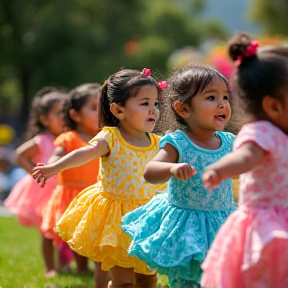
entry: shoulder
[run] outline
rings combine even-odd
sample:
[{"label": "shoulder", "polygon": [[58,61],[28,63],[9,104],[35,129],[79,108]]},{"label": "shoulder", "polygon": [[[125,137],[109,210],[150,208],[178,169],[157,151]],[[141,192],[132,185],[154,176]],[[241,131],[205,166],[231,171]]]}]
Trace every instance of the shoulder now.
[{"label": "shoulder", "polygon": [[120,130],[116,127],[110,127],[106,126],[102,128],[102,129],[94,138],[89,141],[89,143],[93,145],[94,143],[99,141],[100,140],[104,140],[108,143],[109,147],[113,146],[114,140],[114,139],[118,137],[119,131]]},{"label": "shoulder", "polygon": [[233,143],[236,137],[237,136],[232,133],[223,131],[218,131],[217,130],[216,135],[219,135],[220,138],[228,143],[231,144]]},{"label": "shoulder", "polygon": [[54,140],[55,142],[56,137],[48,133],[41,133],[37,135],[31,139],[35,144],[41,146],[45,144],[53,144]]},{"label": "shoulder", "polygon": [[187,142],[186,139],[187,138],[184,133],[179,130],[176,131],[171,133],[169,133],[163,136],[160,140],[160,148],[163,148],[167,143],[172,145],[176,148],[178,149],[179,147],[178,148],[179,144],[181,147],[181,143],[184,144]]},{"label": "shoulder", "polygon": [[270,151],[270,152],[276,148],[278,149],[286,145],[288,139],[287,135],[269,121],[257,121],[252,123],[247,124],[242,127],[237,136],[235,143],[235,148],[240,146],[246,142],[253,142],[257,144],[265,150]]},{"label": "shoulder", "polygon": [[74,140],[79,139],[79,136],[76,131],[66,131],[68,132],[64,132],[59,135],[54,142],[54,145],[57,146],[66,146],[64,145],[68,142],[76,141]]}]

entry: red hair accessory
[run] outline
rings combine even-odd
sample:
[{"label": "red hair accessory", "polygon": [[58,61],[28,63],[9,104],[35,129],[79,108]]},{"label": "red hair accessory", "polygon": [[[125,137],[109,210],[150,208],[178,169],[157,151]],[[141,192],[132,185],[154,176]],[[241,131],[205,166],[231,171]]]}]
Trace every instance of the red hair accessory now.
[{"label": "red hair accessory", "polygon": [[147,76],[150,76],[151,74],[151,70],[148,68],[144,68],[142,71],[143,74]]},{"label": "red hair accessory", "polygon": [[164,80],[158,82],[158,87],[162,90],[163,90],[168,86],[168,82]]},{"label": "red hair accessory", "polygon": [[236,63],[238,65],[242,63],[240,62],[244,61],[242,60],[249,57],[254,56],[256,55],[257,51],[259,45],[257,41],[252,41],[250,45],[246,48],[242,56],[239,56]]}]

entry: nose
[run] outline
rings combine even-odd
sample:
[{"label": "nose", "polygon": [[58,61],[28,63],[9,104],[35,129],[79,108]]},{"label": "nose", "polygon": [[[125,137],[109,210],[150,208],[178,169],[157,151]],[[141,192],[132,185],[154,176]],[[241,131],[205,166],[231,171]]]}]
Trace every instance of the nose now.
[{"label": "nose", "polygon": [[158,113],[158,110],[156,106],[154,106],[150,109],[149,114],[153,114]]}]

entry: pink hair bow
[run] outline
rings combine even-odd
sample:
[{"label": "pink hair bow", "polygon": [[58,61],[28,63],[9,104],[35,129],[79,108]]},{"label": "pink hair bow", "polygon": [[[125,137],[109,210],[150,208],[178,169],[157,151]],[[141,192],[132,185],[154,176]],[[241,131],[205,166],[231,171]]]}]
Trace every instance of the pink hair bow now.
[{"label": "pink hair bow", "polygon": [[142,71],[143,74],[147,76],[150,76],[151,74],[151,70],[148,68],[144,68]]},{"label": "pink hair bow", "polygon": [[164,80],[158,82],[158,87],[162,90],[166,89],[167,85],[168,87],[168,82]]},{"label": "pink hair bow", "polygon": [[257,41],[252,41],[250,45],[246,48],[243,54],[243,56],[238,56],[237,60],[236,61],[236,65],[238,66],[242,63],[243,59],[253,56],[255,56],[257,52],[258,47],[259,45]]}]

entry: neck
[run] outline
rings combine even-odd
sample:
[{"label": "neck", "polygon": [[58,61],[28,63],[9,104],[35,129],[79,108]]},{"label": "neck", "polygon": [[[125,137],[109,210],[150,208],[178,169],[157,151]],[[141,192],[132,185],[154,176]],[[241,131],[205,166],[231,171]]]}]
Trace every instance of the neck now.
[{"label": "neck", "polygon": [[125,141],[134,146],[141,147],[145,147],[149,146],[151,142],[149,137],[147,133],[130,129],[122,125],[120,125],[119,128],[121,135]]},{"label": "neck", "polygon": [[219,148],[221,145],[221,141],[215,134],[216,131],[206,130],[199,129],[195,131],[188,128],[188,129],[186,132],[187,135],[192,142],[198,146],[203,147],[201,148],[211,149],[211,150]]}]

